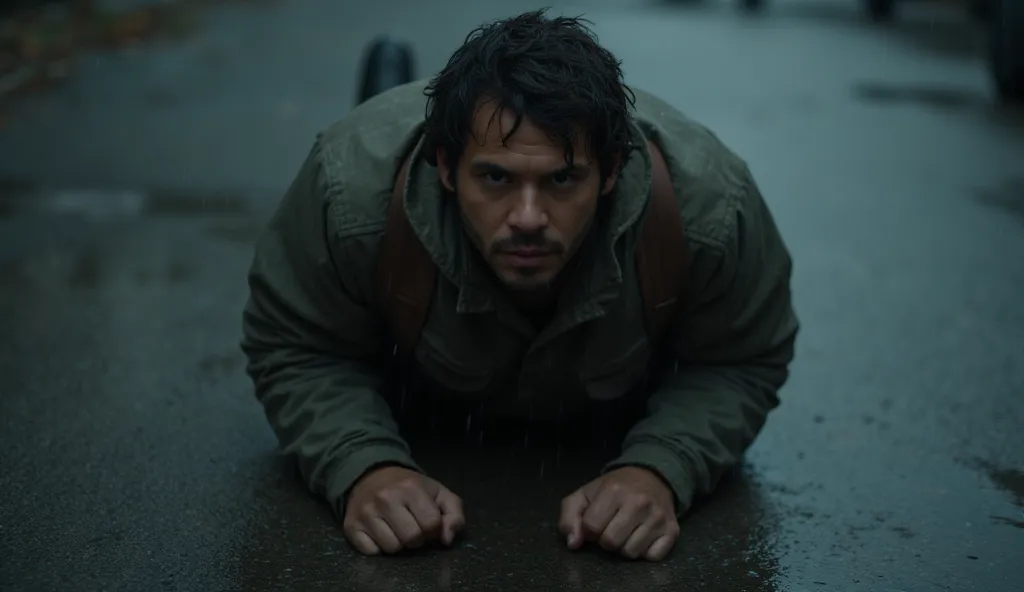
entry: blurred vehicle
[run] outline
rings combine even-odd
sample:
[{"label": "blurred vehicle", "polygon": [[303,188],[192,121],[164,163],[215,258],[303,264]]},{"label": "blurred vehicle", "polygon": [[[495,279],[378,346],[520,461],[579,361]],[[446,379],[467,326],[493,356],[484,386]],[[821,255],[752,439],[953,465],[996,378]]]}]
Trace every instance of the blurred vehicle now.
[{"label": "blurred vehicle", "polygon": [[[1012,104],[1024,104],[1024,0],[958,0],[964,3],[972,15],[987,22],[989,37],[987,60],[996,91],[1000,100]],[[868,16],[875,22],[887,21],[894,18],[898,0],[861,0]],[[766,0],[740,0],[740,6],[750,12],[762,9]]]},{"label": "blurred vehicle", "polygon": [[1006,102],[1020,104],[1024,103],[1024,0],[993,0],[990,18],[989,60],[991,72],[999,95]]},{"label": "blurred vehicle", "polygon": [[[974,16],[987,21],[989,30],[988,61],[995,88],[1000,99],[1008,103],[1024,103],[1024,0],[962,0]],[[869,17],[876,21],[885,21],[894,17],[897,0],[862,0]]]}]

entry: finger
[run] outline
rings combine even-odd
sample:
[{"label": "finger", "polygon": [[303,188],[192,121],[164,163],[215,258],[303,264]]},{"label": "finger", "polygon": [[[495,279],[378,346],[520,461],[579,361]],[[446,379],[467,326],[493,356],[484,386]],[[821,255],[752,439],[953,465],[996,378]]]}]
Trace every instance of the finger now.
[{"label": "finger", "polygon": [[651,522],[644,522],[637,527],[630,535],[621,548],[620,552],[625,558],[634,559],[644,556],[653,543],[658,537],[658,533]]},{"label": "finger", "polygon": [[622,505],[599,536],[599,543],[601,547],[609,551],[619,551],[635,530],[646,520],[648,512],[643,508],[634,506]]},{"label": "finger", "polygon": [[601,488],[584,513],[582,519],[583,533],[591,540],[597,540],[618,511],[622,503],[620,497],[614,490],[607,488]]},{"label": "finger", "polygon": [[645,554],[645,559],[652,561],[660,561],[665,558],[674,545],[676,539],[676,535],[664,534],[656,539],[648,549]]},{"label": "finger", "polygon": [[582,518],[589,505],[588,499],[581,489],[563,499],[560,510],[559,527],[560,533],[566,536],[567,544],[570,549],[578,549],[584,542]]},{"label": "finger", "polygon": [[450,545],[454,542],[456,535],[460,533],[464,528],[465,524],[465,520],[462,501],[458,496],[445,488],[441,487],[435,499],[441,514],[441,540],[443,544]]},{"label": "finger", "polygon": [[401,505],[396,505],[389,508],[387,512],[382,513],[380,517],[389,525],[391,530],[395,535],[403,548],[415,549],[421,547],[424,541],[424,535],[417,521],[407,506]]},{"label": "finger", "polygon": [[407,508],[418,525],[424,540],[432,540],[438,537],[441,529],[442,517],[441,510],[438,504],[429,496],[424,491],[420,494],[414,495],[408,502]]},{"label": "finger", "polygon": [[378,547],[367,533],[361,530],[356,530],[350,533],[346,533],[346,537],[355,549],[361,554],[369,556],[379,555],[382,550]]},{"label": "finger", "polygon": [[391,554],[397,553],[402,549],[402,545],[388,523],[384,519],[377,517],[367,519],[365,531],[381,550],[386,553]]}]

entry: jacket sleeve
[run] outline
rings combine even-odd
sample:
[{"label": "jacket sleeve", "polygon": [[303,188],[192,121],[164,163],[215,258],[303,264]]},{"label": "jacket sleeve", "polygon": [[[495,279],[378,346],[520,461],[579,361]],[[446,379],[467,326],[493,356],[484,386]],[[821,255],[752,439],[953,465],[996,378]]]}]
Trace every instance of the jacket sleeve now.
[{"label": "jacket sleeve", "polygon": [[257,243],[248,279],[250,294],[244,309],[242,348],[248,360],[247,371],[254,383],[256,395],[284,452],[294,456],[309,490],[326,498],[339,516],[344,514],[344,499],[351,485],[367,470],[378,465],[393,464],[419,470],[398,432],[389,407],[379,391],[383,374],[373,360],[378,359],[384,337],[377,317],[357,292],[366,292],[367,263],[343,252],[328,228],[327,193],[317,148],[313,149]]},{"label": "jacket sleeve", "polygon": [[621,456],[605,467],[605,471],[622,466],[641,466],[658,472],[675,493],[679,516],[688,510],[695,495],[709,494],[726,471],[735,466],[761,429],[770,410],[778,405],[777,391],[787,379],[798,327],[790,296],[791,258],[762,196],[748,173],[735,196],[722,196],[730,206],[721,240],[703,241],[693,253],[688,279],[687,301],[675,350],[676,364],[670,364],[649,399],[647,416],[627,432]]}]

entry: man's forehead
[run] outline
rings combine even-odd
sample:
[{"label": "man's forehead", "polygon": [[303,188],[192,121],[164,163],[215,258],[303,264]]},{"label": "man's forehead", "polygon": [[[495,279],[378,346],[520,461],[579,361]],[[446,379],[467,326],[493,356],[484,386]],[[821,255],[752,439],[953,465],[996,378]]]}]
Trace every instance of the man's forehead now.
[{"label": "man's forehead", "polygon": [[[536,125],[529,117],[524,115],[516,126],[516,112],[493,102],[479,104],[474,118],[471,134],[474,146],[466,146],[471,152],[495,154],[514,152],[532,152],[536,150],[548,152],[555,148],[559,155],[564,155],[566,147],[562,138]],[[588,165],[587,145],[583,138],[582,130],[576,128],[573,135],[573,160],[576,165],[584,166]],[[482,159],[486,158],[481,154]]]},{"label": "man's forehead", "polygon": [[[514,138],[520,141],[528,141],[532,143],[543,143],[549,145],[562,145],[562,138],[540,127],[527,116],[523,115],[517,126],[515,111],[494,100],[488,100],[478,104],[473,117],[472,133],[480,143],[510,141]],[[573,126],[573,136],[582,137],[585,131],[579,126]],[[515,132],[510,134],[514,128]]]}]

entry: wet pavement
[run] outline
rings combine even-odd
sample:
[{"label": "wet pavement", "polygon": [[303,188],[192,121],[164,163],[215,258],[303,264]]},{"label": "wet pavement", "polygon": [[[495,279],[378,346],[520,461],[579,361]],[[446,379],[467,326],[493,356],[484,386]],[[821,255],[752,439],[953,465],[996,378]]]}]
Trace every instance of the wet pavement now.
[{"label": "wet pavement", "polygon": [[841,2],[779,4],[763,19],[741,19],[727,3],[682,9],[631,2],[576,2],[567,11],[588,11],[603,42],[623,59],[630,82],[660,94],[710,125],[748,159],[796,257],[796,302],[804,327],[791,383],[744,466],[687,518],[677,550],[663,565],[623,563],[598,552],[568,553],[554,532],[559,499],[592,476],[608,443],[556,438],[547,427],[416,436],[413,447],[425,466],[466,500],[470,531],[457,549],[395,558],[359,558],[347,546],[328,508],[304,492],[289,461],[281,459],[245,376],[237,344],[251,243],[320,127],[344,113],[353,98],[356,51],[396,14],[392,28],[420,46],[422,72],[434,71],[473,23],[524,8],[513,3],[477,1],[432,32],[416,28],[432,12],[387,0],[364,6],[308,0],[249,9],[229,6],[212,12],[206,33],[183,43],[98,58],[92,73],[15,111],[0,135],[0,286],[0,590],[712,590],[717,591],[836,590],[1013,592],[1024,579],[1024,133],[1021,114],[994,108],[978,49],[984,38],[954,9],[908,5],[899,23],[880,29],[860,25],[856,6]]}]

